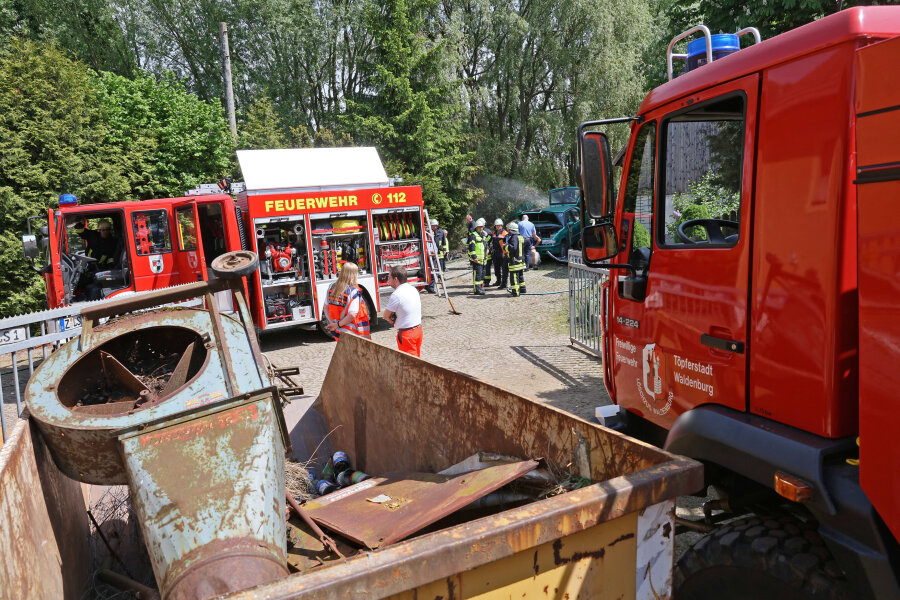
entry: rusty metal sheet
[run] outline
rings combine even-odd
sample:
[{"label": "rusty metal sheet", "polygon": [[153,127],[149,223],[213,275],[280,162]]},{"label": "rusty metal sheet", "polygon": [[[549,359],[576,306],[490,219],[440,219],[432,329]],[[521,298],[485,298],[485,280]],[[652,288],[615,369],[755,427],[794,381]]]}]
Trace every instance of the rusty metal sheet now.
[{"label": "rusty metal sheet", "polygon": [[512,481],[537,467],[538,461],[528,460],[486,468],[452,477],[430,473],[397,472],[357,484],[346,489],[343,494],[328,495],[307,503],[306,508],[310,516],[322,525],[371,549],[375,549],[401,540]]}]

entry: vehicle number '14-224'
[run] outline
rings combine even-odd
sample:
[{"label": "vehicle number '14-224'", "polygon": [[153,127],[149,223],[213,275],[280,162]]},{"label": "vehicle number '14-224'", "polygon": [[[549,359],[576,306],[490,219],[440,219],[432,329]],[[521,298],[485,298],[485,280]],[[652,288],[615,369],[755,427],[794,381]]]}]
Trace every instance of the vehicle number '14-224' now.
[{"label": "vehicle number '14-224'", "polygon": [[392,204],[399,203],[406,203],[406,192],[394,192],[387,194],[388,203]]}]

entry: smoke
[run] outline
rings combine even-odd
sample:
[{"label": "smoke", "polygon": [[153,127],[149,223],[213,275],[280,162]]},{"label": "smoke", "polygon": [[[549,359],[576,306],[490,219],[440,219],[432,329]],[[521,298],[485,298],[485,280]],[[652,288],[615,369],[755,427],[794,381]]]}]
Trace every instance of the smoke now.
[{"label": "smoke", "polygon": [[472,207],[471,213],[474,218],[484,217],[490,226],[496,218],[501,218],[505,223],[511,220],[518,212],[548,207],[548,191],[534,188],[520,181],[492,175],[483,175],[477,177],[473,183],[485,191],[482,200]]}]

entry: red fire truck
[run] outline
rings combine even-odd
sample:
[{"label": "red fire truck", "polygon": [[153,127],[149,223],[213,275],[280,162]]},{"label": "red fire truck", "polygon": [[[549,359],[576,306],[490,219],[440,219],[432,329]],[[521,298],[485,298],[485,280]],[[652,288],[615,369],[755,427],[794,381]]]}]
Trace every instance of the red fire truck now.
[{"label": "red fire truck", "polygon": [[[49,308],[82,301],[110,298],[120,295],[215,278],[207,265],[224,252],[240,250],[258,253],[260,268],[246,279],[257,328],[264,330],[283,327],[321,325],[326,290],[346,260],[359,265],[359,282],[373,320],[380,307],[379,293],[390,292],[386,276],[392,266],[405,267],[410,283],[423,287],[428,281],[421,188],[392,186],[374,148],[304,149],[239,151],[238,156],[246,181],[236,200],[229,194],[218,193],[131,202],[78,205],[74,195],[62,194],[59,209],[50,209],[44,226],[36,228],[42,239],[31,233],[33,217],[29,221],[29,234],[22,238],[26,256],[32,260],[43,254],[45,264],[38,269],[45,278]],[[98,239],[100,229],[110,228],[113,242]],[[226,311],[234,305],[224,293],[219,306]],[[112,248],[99,257],[100,246]]]},{"label": "red fire truck", "polygon": [[[707,31],[688,47],[688,71],[672,78],[672,44],[669,48],[670,81],[649,93],[635,117],[588,122],[578,128],[583,217],[597,221],[583,233],[585,263],[609,268],[610,278],[602,293],[604,382],[617,408],[607,421],[669,450],[704,461],[707,480],[719,493],[704,506],[705,520],[681,524],[706,533],[681,559],[675,571],[676,595],[687,598],[900,598],[900,446],[891,441],[900,429],[900,367],[900,86],[895,75],[900,59],[900,6],[853,8],[741,50],[736,39],[719,41]],[[614,165],[607,135],[594,128],[628,121],[632,131],[620,165]],[[614,166],[622,166],[619,191],[613,189]]]}]

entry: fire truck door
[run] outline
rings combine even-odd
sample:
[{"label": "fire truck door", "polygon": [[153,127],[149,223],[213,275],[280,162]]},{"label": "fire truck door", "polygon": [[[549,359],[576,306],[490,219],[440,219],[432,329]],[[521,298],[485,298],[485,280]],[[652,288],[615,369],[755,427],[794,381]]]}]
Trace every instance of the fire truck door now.
[{"label": "fire truck door", "polygon": [[625,258],[637,268],[637,273],[617,272],[618,287],[610,290],[617,310],[611,319],[615,388],[619,403],[667,429],[682,412],[702,404],[715,403],[746,411],[746,380],[750,227],[752,183],[753,140],[756,125],[758,76],[754,75],[710,89],[689,100],[681,99],[651,113],[635,134],[636,143],[623,181],[621,233]]},{"label": "fire truck door", "polygon": [[74,282],[70,279],[65,282],[62,276],[60,259],[63,251],[61,244],[63,240],[62,231],[64,220],[62,216],[56,214],[53,208],[48,210],[48,244],[50,272],[44,275],[47,292],[48,306],[52,308],[64,305],[67,294],[70,298],[74,290]]},{"label": "fire truck door", "polygon": [[900,151],[896,141],[900,131],[900,90],[895,79],[884,75],[894,70],[900,57],[900,37],[863,47],[857,54],[856,135],[857,155],[856,184],[858,208],[859,372],[859,403],[860,483],[881,517],[896,537],[900,538],[900,504],[895,476],[900,460],[900,447],[894,439],[900,425],[900,414],[897,410],[897,391],[900,387],[900,373],[897,368],[897,357],[900,346],[900,205]]},{"label": "fire truck door", "polygon": [[191,201],[175,205],[175,269],[178,274],[176,283],[189,283],[197,281],[203,281],[207,279],[199,219],[196,202]]}]

